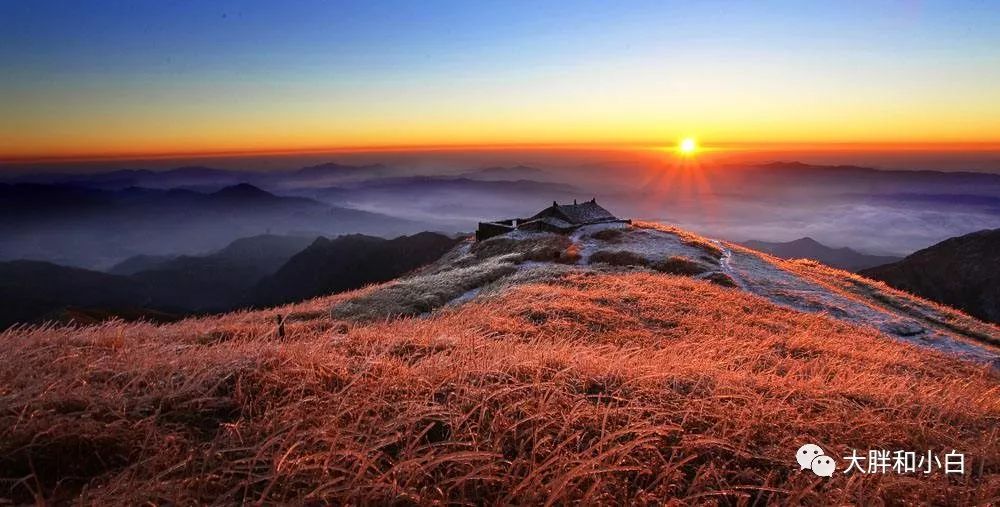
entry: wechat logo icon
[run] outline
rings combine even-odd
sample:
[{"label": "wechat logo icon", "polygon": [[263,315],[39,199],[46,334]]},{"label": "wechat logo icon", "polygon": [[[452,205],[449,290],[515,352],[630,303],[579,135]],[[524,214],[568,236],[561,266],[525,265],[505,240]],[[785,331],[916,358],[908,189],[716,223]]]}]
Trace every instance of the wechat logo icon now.
[{"label": "wechat logo icon", "polygon": [[834,459],[826,455],[822,449],[818,445],[812,444],[806,444],[799,448],[796,454],[796,459],[801,468],[812,470],[817,476],[826,477],[831,477],[836,468],[836,463]]}]

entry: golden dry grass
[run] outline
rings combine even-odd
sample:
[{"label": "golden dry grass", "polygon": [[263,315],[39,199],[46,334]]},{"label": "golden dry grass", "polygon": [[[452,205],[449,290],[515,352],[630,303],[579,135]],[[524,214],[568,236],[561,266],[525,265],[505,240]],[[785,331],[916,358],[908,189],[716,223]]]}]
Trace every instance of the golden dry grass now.
[{"label": "golden dry grass", "polygon": [[[362,324],[328,319],[330,305],[377,292],[378,287],[262,312],[246,312],[163,325],[109,323],[95,327],[19,329],[0,336],[0,476],[14,501],[33,501],[35,496],[87,504],[312,503],[429,504],[439,502],[500,504],[639,503],[834,504],[924,503],[983,504],[1000,498],[1000,378],[994,370],[895,342],[874,331],[780,308],[759,298],[704,282],[658,273],[634,272],[622,274],[569,273],[554,282],[523,284],[429,316]],[[850,449],[958,450],[967,453],[971,468],[966,476],[838,475],[828,480],[798,471],[792,454],[804,442],[817,442],[837,458]],[[274,315],[288,315],[284,340],[274,336]]]}]

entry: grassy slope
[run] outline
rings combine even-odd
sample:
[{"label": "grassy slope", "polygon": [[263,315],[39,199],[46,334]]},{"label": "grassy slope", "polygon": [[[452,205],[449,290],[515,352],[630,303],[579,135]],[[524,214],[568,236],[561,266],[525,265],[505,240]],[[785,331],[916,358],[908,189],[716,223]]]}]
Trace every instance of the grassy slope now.
[{"label": "grassy slope", "polygon": [[[230,314],[163,325],[111,323],[93,327],[19,329],[0,336],[0,477],[14,479],[9,496],[28,501],[35,492],[56,500],[78,497],[87,503],[301,501],[431,502],[436,500],[505,503],[661,501],[666,498],[722,502],[768,500],[789,503],[891,502],[984,503],[1000,498],[1000,375],[992,369],[893,341],[875,331],[781,308],[755,296],[702,281],[649,271],[587,272],[554,265],[543,274],[417,319],[330,320],[329,308],[394,292],[378,286],[274,310]],[[796,470],[793,451],[806,441],[818,443],[838,458],[850,449],[957,450],[967,453],[971,468],[965,477],[883,475],[819,477]],[[289,315],[284,339],[275,336],[274,315]]]},{"label": "grassy slope", "polygon": [[830,267],[813,261],[802,259],[785,261],[775,258],[769,259],[789,271],[818,283],[830,289],[875,307],[887,309],[907,316],[918,316],[931,324],[958,334],[975,342],[981,342],[1000,347],[1000,326],[981,321],[953,308],[926,300],[903,291],[895,289],[880,281],[870,279],[860,275]]}]

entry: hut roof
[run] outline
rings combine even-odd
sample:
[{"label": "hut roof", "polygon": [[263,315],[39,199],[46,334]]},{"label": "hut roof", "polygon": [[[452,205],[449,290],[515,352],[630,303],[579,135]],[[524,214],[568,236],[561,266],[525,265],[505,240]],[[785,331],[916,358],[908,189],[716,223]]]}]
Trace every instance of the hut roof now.
[{"label": "hut roof", "polygon": [[532,219],[555,216],[575,225],[612,221],[618,218],[596,203],[596,199],[578,204],[571,204],[561,205],[555,202],[548,208],[535,215]]},{"label": "hut roof", "polygon": [[570,229],[574,228],[574,224],[559,218],[555,217],[547,216],[525,222],[522,226],[534,223],[544,223],[556,228],[561,229]]}]

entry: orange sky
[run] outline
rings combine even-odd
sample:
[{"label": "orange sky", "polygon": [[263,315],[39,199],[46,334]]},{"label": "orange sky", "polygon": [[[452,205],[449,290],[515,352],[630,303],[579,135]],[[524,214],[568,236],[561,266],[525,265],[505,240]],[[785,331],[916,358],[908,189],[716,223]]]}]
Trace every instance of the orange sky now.
[{"label": "orange sky", "polygon": [[620,96],[609,92],[590,100],[565,94],[552,98],[529,90],[500,93],[492,101],[474,97],[408,97],[405,92],[388,93],[381,101],[366,97],[350,104],[301,94],[287,100],[265,97],[200,109],[169,101],[141,106],[85,95],[50,98],[59,107],[32,109],[32,101],[10,107],[0,128],[0,160],[50,158],[119,157],[402,147],[537,145],[670,145],[683,136],[695,136],[703,145],[836,144],[912,146],[969,146],[1000,143],[1000,86],[978,98],[983,106],[926,101],[912,98],[907,101],[880,103],[872,97],[833,96],[824,102],[804,91],[793,97],[760,98],[767,106],[725,91],[702,90],[681,98],[623,91]]},{"label": "orange sky", "polygon": [[484,6],[457,3],[240,3],[232,12],[199,3],[155,3],[140,9],[124,4],[97,1],[77,4],[0,4],[0,160],[170,156],[310,150],[519,145],[671,145],[684,136],[696,136],[704,146],[855,143],[867,145],[974,147],[976,143],[1000,143],[1000,36],[995,24],[1000,8],[972,1],[941,5],[906,2],[879,7],[780,1],[765,10],[746,2],[719,6],[664,2],[523,4],[515,2]]},{"label": "orange sky", "polygon": [[[0,158],[0,163],[32,163],[169,159],[226,158],[241,156],[269,156],[319,154],[333,156],[340,154],[356,154],[385,152],[398,153],[439,152],[511,151],[532,152],[552,150],[556,152],[576,152],[653,151],[674,152],[678,142],[646,143],[543,143],[456,145],[433,144],[419,145],[325,147],[264,149],[150,151],[141,149],[103,152],[70,152],[64,154],[50,151],[44,154],[13,155]],[[947,154],[994,154],[1000,152],[1000,142],[963,142],[941,143],[890,142],[808,143],[795,142],[781,143],[758,143],[748,142],[704,144],[700,139],[695,157],[714,159],[731,155],[735,161],[748,157],[758,160],[789,160],[806,158],[810,155],[862,154],[866,153],[897,154],[913,153],[914,157],[924,153]]]}]

